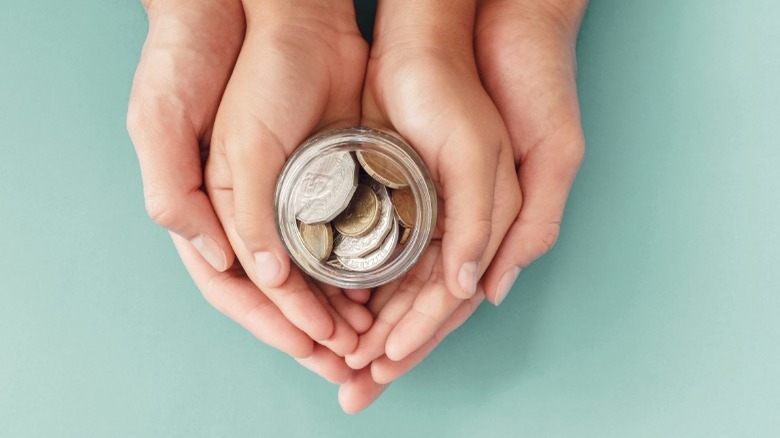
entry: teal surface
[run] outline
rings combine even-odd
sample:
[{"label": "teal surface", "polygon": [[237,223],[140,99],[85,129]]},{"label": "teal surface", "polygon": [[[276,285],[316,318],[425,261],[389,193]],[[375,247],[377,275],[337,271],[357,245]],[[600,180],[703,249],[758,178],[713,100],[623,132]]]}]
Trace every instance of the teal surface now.
[{"label": "teal surface", "polygon": [[521,274],[512,294],[500,309],[485,306],[413,372],[390,387],[379,401],[359,416],[343,415],[336,401],[336,388],[260,342],[206,304],[189,278],[165,233],[145,216],[138,167],[124,125],[127,96],[147,26],[142,7],[132,0],[1,0],[0,13],[0,437],[175,436],[406,437],[410,436],[651,437],[780,437],[780,271],[780,4],[775,0],[610,0],[592,0],[579,41],[579,81],[588,153],[572,193],[559,246]]}]

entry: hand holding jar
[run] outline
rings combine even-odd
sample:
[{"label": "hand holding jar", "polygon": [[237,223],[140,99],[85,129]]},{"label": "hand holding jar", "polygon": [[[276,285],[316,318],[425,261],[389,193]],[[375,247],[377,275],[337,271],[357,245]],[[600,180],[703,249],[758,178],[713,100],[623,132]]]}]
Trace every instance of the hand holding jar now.
[{"label": "hand holding jar", "polygon": [[[141,164],[149,213],[171,231],[183,261],[208,300],[264,341],[296,357],[300,363],[341,386],[339,400],[346,411],[355,412],[370,404],[390,381],[409,370],[470,315],[485,295],[496,304],[502,300],[518,272],[555,242],[566,197],[582,156],[582,139],[574,80],[574,41],[586,2],[573,0],[541,1],[480,1],[451,5],[436,1],[380,2],[371,56],[356,27],[352,2],[266,1],[261,2],[156,0],[145,3],[150,16],[150,31],[133,88],[128,124]],[[285,164],[311,134],[360,125],[384,130],[407,141],[424,166],[400,167],[413,195],[416,219],[437,218],[403,227],[398,210],[387,216],[387,201],[398,189],[383,184],[352,145],[345,150],[357,172],[344,174],[351,183],[336,201],[338,211],[311,218],[302,206],[313,200],[281,196],[276,186]],[[339,255],[333,248],[348,238],[354,243],[376,229],[384,218],[384,224],[366,247]],[[314,174],[308,181],[310,193],[324,193]],[[288,248],[304,271],[289,262]],[[383,268],[384,277],[362,275]],[[330,226],[331,248],[322,237]],[[351,167],[345,159],[330,165]],[[200,156],[208,156],[204,173]]]}]

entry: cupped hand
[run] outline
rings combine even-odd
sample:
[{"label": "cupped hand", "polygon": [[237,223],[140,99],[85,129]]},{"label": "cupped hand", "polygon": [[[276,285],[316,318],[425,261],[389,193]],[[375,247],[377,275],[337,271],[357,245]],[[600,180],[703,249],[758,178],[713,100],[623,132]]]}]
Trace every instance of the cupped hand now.
[{"label": "cupped hand", "polygon": [[145,0],[144,5],[149,17],[149,29],[133,84],[128,111],[127,124],[141,165],[146,206],[149,214],[155,221],[193,244],[214,269],[224,272],[233,264],[234,253],[209,199],[203,190],[202,156],[206,155],[217,109],[240,48],[244,33],[244,16],[241,1],[181,0]]},{"label": "cupped hand", "polygon": [[[575,82],[576,63],[575,48],[576,37],[587,2],[583,0],[559,1],[512,1],[491,0],[479,2],[476,33],[476,49],[480,75],[508,128],[511,138],[513,160],[518,169],[517,175],[496,183],[496,202],[520,188],[523,198],[522,207],[478,287],[480,291],[474,298],[460,304],[444,324],[440,325],[432,337],[426,336],[431,330],[399,330],[400,322],[415,313],[407,311],[417,297],[412,293],[404,293],[411,281],[378,290],[369,305],[376,318],[373,328],[361,337],[358,349],[346,358],[352,367],[360,367],[371,361],[371,374],[376,385],[386,384],[406,373],[427,356],[443,338],[467,319],[483,299],[483,291],[496,306],[503,300],[520,270],[548,250],[555,243],[566,198],[582,158],[584,147]],[[411,274],[412,278],[431,269],[433,256],[427,254]],[[447,303],[442,307],[451,308],[455,304]],[[411,295],[404,300],[398,296]]]},{"label": "cupped hand", "polygon": [[[275,228],[263,211],[254,212],[255,201],[270,213],[272,207],[264,183],[278,175],[274,153],[279,151],[277,143],[264,143],[269,137],[304,136],[330,122],[358,118],[360,89],[367,51],[357,32],[339,28],[321,32],[314,24],[324,28],[337,21],[326,15],[349,17],[349,10],[318,10],[299,1],[300,10],[281,2],[266,2],[262,15],[253,5],[246,10],[239,0],[201,1],[156,0],[143,3],[150,17],[149,33],[135,78],[128,113],[128,128],[136,147],[143,175],[146,203],[150,215],[198,251],[216,272],[229,272],[234,277],[256,272],[255,261],[246,249],[278,251],[279,239],[264,232]],[[276,309],[304,333],[343,356],[356,347],[357,333],[366,329],[372,321],[368,310],[346,298],[340,290],[313,284],[298,272],[291,271],[282,251],[274,253],[279,262],[277,277],[269,282],[255,276]],[[268,300],[259,298],[235,301],[244,304],[228,314],[239,321],[260,309],[246,306],[267,306]],[[279,339],[263,339],[300,358],[306,348],[315,349],[313,342],[304,347],[280,335]],[[202,161],[210,157],[211,194],[206,195]],[[236,197],[258,195],[250,207],[241,199],[234,201],[231,193],[235,181]],[[243,266],[234,265],[234,247],[242,251]],[[326,75],[316,69],[340,63],[338,69]],[[300,57],[305,47],[330,48]],[[293,109],[296,105],[302,109],[297,118],[279,108]],[[247,180],[250,167],[263,181]],[[226,161],[230,155],[237,163],[228,168]],[[214,122],[219,108],[223,122]],[[326,82],[338,76],[343,82]],[[297,51],[292,50],[284,44],[297,45]],[[233,210],[239,211],[237,227]],[[254,213],[259,222],[249,220]],[[243,232],[239,240],[236,228]]]},{"label": "cupped hand", "polygon": [[260,340],[294,357],[299,363],[333,383],[344,383],[351,377],[352,371],[346,364],[344,360],[328,348],[313,342],[310,337],[292,324],[269,299],[246,275],[237,264],[225,272],[217,271],[201,257],[190,243],[176,234],[171,233],[175,245],[188,271],[208,302],[235,321]]},{"label": "cupped hand", "polygon": [[475,45],[480,76],[503,118],[509,131],[515,163],[518,167],[516,182],[523,194],[522,207],[483,278],[486,297],[497,306],[505,298],[519,272],[550,249],[556,242],[567,197],[584,155],[584,140],[581,123],[576,84],[576,38],[588,0],[483,0],[480,5],[476,24]]},{"label": "cupped hand", "polygon": [[434,241],[411,271],[400,279],[377,289],[368,305],[375,315],[375,321],[370,330],[361,336],[358,348],[346,357],[348,365],[359,370],[383,355],[398,362],[430,341],[464,300],[475,296],[479,278],[487,267],[519,209],[521,200],[508,135],[498,111],[482,86],[477,72],[472,44],[476,4],[468,2],[450,5],[437,1],[410,1],[379,4],[374,43],[368,67],[363,100],[363,124],[393,129],[401,134],[420,154],[432,174],[439,196],[439,221]]},{"label": "cupped hand", "polygon": [[321,2],[313,0],[272,0],[263,2],[245,2],[247,28],[242,48],[217,113],[206,172],[206,188],[227,236],[245,272],[293,324],[318,341],[332,340],[333,336],[349,336],[351,341],[338,342],[340,355],[348,354],[358,341],[354,328],[343,319],[371,319],[365,307],[348,299],[340,289],[322,286],[331,303],[323,303],[306,276],[296,267],[292,266],[276,230],[274,215],[274,190],[282,167],[295,148],[314,132],[332,127],[355,124],[359,121],[361,88],[367,56],[367,46],[357,30],[352,1]]}]

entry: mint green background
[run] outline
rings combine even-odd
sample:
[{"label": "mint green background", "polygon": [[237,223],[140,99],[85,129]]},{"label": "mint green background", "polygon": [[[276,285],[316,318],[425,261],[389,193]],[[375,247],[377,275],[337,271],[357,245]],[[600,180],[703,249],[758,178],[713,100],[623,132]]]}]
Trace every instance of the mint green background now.
[{"label": "mint green background", "polygon": [[188,277],[166,235],[145,216],[138,167],[123,123],[127,96],[146,29],[146,18],[136,1],[79,0],[55,1],[1,0],[0,11],[0,436],[328,436],[396,436],[761,437],[780,436],[780,174],[780,4],[775,0],[593,0],[579,42],[581,101],[589,152],[572,193],[559,246],[521,274],[512,294],[500,309],[484,306],[417,369],[391,387],[375,405],[356,417],[340,412],[334,387],[258,341],[206,304]]}]

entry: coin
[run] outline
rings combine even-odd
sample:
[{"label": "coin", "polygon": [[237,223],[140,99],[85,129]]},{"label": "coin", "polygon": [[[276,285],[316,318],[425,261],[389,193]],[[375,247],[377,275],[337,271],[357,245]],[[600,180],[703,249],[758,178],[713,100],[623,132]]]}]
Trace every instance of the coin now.
[{"label": "coin", "polygon": [[299,226],[299,230],[302,242],[311,255],[320,261],[326,261],[332,252],[333,244],[333,234],[331,226],[327,223],[310,225],[300,221]]},{"label": "coin", "polygon": [[343,235],[351,237],[357,237],[365,235],[376,225],[379,220],[380,207],[378,197],[368,185],[363,184],[359,184],[347,208],[338,216],[334,219],[333,224],[337,231]]},{"label": "coin", "polygon": [[294,196],[293,205],[296,217],[303,222],[309,224],[318,224],[330,222],[347,207],[357,187],[358,169],[354,160],[349,152],[336,152],[318,157],[308,164],[301,181]]},{"label": "coin", "polygon": [[409,185],[403,173],[397,164],[385,156],[369,152],[358,151],[356,155],[363,169],[373,178],[384,185],[393,189],[403,188]]},{"label": "coin", "polygon": [[411,235],[412,228],[401,227],[402,229],[400,232],[399,244],[402,245],[406,244],[406,243]]},{"label": "coin", "polygon": [[407,228],[412,228],[415,226],[417,213],[416,202],[412,191],[408,187],[403,189],[393,190],[391,194],[391,198],[397,217],[402,225]]},{"label": "coin", "polygon": [[363,257],[350,257],[338,256],[338,261],[346,268],[353,271],[363,272],[372,270],[384,264],[392,255],[398,241],[399,229],[395,217],[392,217],[393,226],[390,233],[386,237],[378,249]]},{"label": "coin", "polygon": [[333,251],[336,255],[346,257],[360,257],[370,253],[378,249],[393,226],[394,222],[394,212],[390,198],[385,187],[381,184],[375,181],[370,181],[368,184],[377,196],[379,203],[379,219],[376,225],[366,235],[359,237],[350,237],[339,234],[334,239],[334,244]]}]

